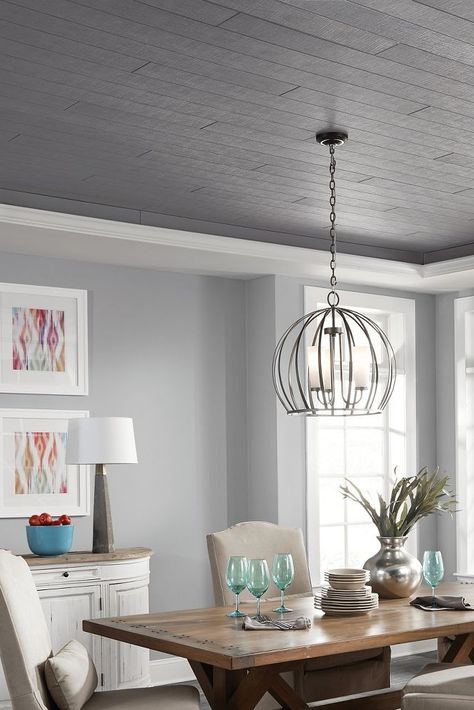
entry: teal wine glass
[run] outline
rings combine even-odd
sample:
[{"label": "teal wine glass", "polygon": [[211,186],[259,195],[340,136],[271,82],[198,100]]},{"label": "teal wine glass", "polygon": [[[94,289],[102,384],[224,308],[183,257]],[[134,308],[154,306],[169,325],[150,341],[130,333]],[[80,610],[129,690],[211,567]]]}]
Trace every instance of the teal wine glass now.
[{"label": "teal wine glass", "polygon": [[247,584],[248,566],[247,558],[242,556],[231,556],[228,561],[226,576],[226,581],[227,585],[235,595],[235,609],[227,615],[230,617],[235,618],[243,617],[246,615],[241,612],[239,607],[240,603],[240,594],[245,588]]},{"label": "teal wine glass", "polygon": [[272,570],[272,577],[276,586],[280,591],[280,607],[273,609],[274,612],[281,613],[291,612],[293,610],[285,606],[284,601],[284,592],[292,583],[294,579],[294,565],[292,555],[289,553],[276,553],[273,559]]},{"label": "teal wine glass", "polygon": [[257,598],[257,607],[256,614],[253,618],[257,620],[261,618],[260,609],[260,602],[263,595],[267,591],[270,584],[270,577],[268,565],[266,559],[250,559],[248,562],[248,575],[247,588],[251,594]]},{"label": "teal wine glass", "polygon": [[432,600],[433,606],[436,606],[435,597],[435,589],[442,580],[444,576],[444,567],[442,555],[440,551],[425,551],[423,561],[423,573],[425,581],[431,586],[433,601]]}]

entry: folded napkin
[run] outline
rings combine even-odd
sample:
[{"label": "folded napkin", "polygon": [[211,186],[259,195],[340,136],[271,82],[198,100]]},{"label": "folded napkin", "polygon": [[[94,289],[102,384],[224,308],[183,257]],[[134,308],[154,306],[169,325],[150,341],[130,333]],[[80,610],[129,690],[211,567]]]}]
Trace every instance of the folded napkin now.
[{"label": "folded napkin", "polygon": [[432,596],[425,596],[421,597],[417,597],[410,602],[411,605],[426,611],[451,610],[470,610],[474,611],[474,608],[470,604],[466,602],[464,597],[452,596],[434,596],[434,600]]},{"label": "folded napkin", "polygon": [[243,628],[246,630],[279,630],[283,631],[309,629],[311,626],[311,619],[301,616],[295,619],[289,620],[271,619],[268,617],[262,616],[259,620],[246,616],[243,621]]}]

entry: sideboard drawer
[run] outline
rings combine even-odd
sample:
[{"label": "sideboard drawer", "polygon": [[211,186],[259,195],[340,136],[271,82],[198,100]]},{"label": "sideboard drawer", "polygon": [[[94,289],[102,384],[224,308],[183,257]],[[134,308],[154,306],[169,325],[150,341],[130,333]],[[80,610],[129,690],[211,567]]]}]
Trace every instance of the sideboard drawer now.
[{"label": "sideboard drawer", "polygon": [[101,576],[99,567],[80,567],[72,565],[67,567],[58,567],[41,570],[37,569],[32,571],[36,586],[39,589],[53,585],[58,585],[65,586],[76,582],[93,581],[99,581]]}]

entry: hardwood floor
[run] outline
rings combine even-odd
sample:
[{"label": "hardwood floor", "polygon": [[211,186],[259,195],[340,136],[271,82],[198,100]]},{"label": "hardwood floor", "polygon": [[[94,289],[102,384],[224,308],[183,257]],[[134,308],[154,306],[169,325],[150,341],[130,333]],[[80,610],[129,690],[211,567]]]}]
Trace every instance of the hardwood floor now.
[{"label": "hardwood floor", "polygon": [[[436,662],[436,652],[394,658],[392,662],[391,674],[392,686],[402,686],[412,677],[420,671],[429,663]],[[201,692],[201,710],[211,710],[205,698]],[[197,683],[194,684],[198,687]]]}]

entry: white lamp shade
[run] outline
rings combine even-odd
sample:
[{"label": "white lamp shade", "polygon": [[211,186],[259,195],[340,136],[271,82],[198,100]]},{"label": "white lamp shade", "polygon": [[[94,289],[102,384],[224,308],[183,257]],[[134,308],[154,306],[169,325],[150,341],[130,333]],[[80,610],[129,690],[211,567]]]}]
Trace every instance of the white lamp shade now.
[{"label": "white lamp shade", "polygon": [[71,419],[68,424],[68,431],[66,451],[66,464],[118,464],[137,463],[137,457],[132,419],[121,417],[92,417]]}]

